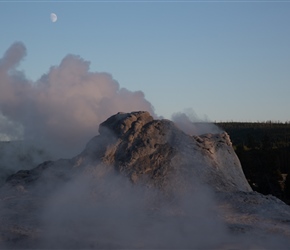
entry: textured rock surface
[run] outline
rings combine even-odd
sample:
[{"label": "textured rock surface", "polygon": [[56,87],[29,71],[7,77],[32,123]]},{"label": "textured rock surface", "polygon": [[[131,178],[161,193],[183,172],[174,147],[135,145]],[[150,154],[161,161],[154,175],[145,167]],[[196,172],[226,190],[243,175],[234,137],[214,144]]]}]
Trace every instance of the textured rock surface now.
[{"label": "textured rock surface", "polygon": [[[168,120],[154,120],[148,112],[133,112],[131,113],[120,113],[111,117],[101,124],[99,128],[99,135],[92,139],[88,144],[85,150],[78,156],[71,160],[61,160],[54,162],[47,162],[32,170],[21,171],[9,177],[8,182],[16,184],[18,182],[32,182],[40,177],[43,173],[54,171],[56,176],[61,176],[61,169],[78,166],[84,168],[89,164],[105,164],[130,178],[135,183],[140,182],[145,182],[150,186],[158,186],[164,189],[169,188],[173,188],[186,185],[186,179],[192,181],[192,177],[199,182],[210,184],[210,186],[219,191],[252,191],[244,175],[240,163],[231,145],[230,139],[226,133],[218,134],[207,134],[200,136],[189,136],[177,128],[174,123]],[[179,180],[180,183],[173,182]]]},{"label": "textured rock surface", "polygon": [[191,136],[181,131],[170,120],[155,120],[146,112],[133,112],[131,113],[119,113],[100,124],[99,134],[88,143],[84,151],[72,159],[63,159],[56,161],[48,161],[31,170],[22,170],[9,177],[5,186],[0,189],[0,247],[9,248],[95,249],[100,248],[165,248],[248,249],[263,249],[284,248],[290,245],[290,207],[272,196],[264,196],[252,191],[245,178],[239,161],[231,145],[230,138],[226,133]]},{"label": "textured rock surface", "polygon": [[[154,120],[148,112],[133,112],[131,113],[120,113],[111,117],[100,125],[99,131],[100,135],[92,139],[87,146],[86,150],[75,160],[80,163],[82,159],[99,160],[101,159],[103,163],[114,166],[116,170],[128,176],[135,183],[146,180],[148,185],[170,188],[170,185],[179,186],[186,183],[187,176],[193,177],[198,181],[209,184],[215,189],[221,191],[252,191],[244,175],[240,163],[232,147],[229,136],[225,133],[212,135],[213,134],[207,134],[200,136],[189,136],[177,128],[174,123],[168,120]],[[174,183],[172,179],[181,181],[181,183]]]}]

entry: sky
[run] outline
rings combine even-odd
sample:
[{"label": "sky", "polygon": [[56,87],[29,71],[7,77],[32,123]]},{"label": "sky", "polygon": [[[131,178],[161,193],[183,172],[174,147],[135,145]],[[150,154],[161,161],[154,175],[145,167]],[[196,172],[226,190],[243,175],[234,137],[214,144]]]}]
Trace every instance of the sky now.
[{"label": "sky", "polygon": [[[35,84],[43,75],[48,73],[51,67],[60,65],[62,60],[69,54],[76,55],[89,63],[89,72],[108,72],[121,87],[133,92],[142,91],[145,97],[152,105],[156,114],[169,119],[173,113],[190,110],[202,119],[214,121],[289,121],[290,94],[290,1],[79,1],[0,1],[0,28],[1,32],[0,59],[12,44],[18,41],[26,46],[26,54],[18,64],[17,69],[23,72],[25,78]],[[55,13],[58,18],[55,23],[50,20],[50,13]]]}]

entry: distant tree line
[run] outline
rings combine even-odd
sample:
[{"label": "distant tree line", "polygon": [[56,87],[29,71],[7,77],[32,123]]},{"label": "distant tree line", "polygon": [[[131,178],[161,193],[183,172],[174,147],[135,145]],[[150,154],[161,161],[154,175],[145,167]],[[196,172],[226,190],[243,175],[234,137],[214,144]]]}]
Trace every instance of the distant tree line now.
[{"label": "distant tree line", "polygon": [[266,122],[256,122],[252,123],[246,122],[229,122],[217,123],[215,124],[224,130],[230,135],[234,149],[240,160],[246,177],[253,190],[257,191],[263,194],[271,194],[281,199],[290,205],[290,122],[274,122],[268,121]]}]

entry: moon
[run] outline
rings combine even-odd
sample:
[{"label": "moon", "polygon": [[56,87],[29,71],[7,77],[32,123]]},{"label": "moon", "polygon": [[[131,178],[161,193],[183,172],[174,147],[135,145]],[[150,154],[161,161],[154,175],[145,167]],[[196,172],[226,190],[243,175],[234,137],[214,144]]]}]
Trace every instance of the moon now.
[{"label": "moon", "polygon": [[57,15],[55,13],[51,13],[50,16],[50,18],[52,22],[56,22],[57,20]]}]

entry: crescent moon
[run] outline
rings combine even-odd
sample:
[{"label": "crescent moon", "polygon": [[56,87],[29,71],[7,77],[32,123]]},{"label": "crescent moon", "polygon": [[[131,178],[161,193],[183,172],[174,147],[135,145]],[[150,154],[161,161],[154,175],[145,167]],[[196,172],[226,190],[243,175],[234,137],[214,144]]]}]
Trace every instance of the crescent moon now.
[{"label": "crescent moon", "polygon": [[56,22],[57,20],[57,15],[55,13],[51,13],[50,16],[50,18],[52,22]]}]

